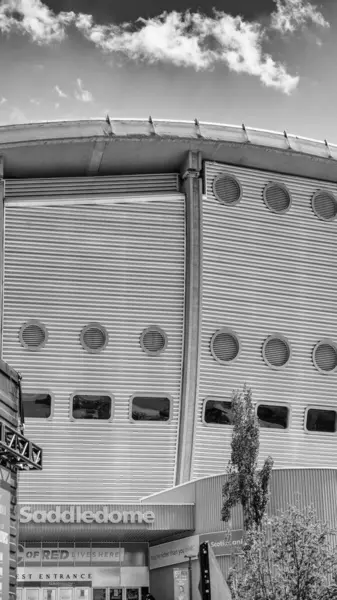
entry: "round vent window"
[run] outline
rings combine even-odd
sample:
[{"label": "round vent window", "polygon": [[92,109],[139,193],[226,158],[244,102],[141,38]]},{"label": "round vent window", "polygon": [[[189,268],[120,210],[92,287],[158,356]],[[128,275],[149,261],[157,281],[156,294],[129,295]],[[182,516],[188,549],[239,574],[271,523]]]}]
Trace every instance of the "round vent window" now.
[{"label": "round vent window", "polygon": [[332,193],[322,190],[315,193],[312,199],[312,208],[317,217],[325,221],[330,221],[336,218],[337,212],[337,201],[335,197]]},{"label": "round vent window", "polygon": [[281,214],[286,212],[290,209],[291,203],[291,198],[290,194],[288,190],[284,185],[277,183],[272,182],[267,184],[264,190],[263,194],[265,203],[270,210],[275,213]]},{"label": "round vent window", "polygon": [[233,362],[239,356],[240,348],[240,342],[239,338],[235,332],[229,328],[223,328],[215,332],[211,340],[211,352],[213,356],[219,363],[223,364],[227,364]]},{"label": "round vent window", "polygon": [[332,340],[328,339],[324,339],[317,343],[313,351],[313,361],[315,366],[321,373],[328,374],[336,371],[337,367],[337,348],[335,344]]},{"label": "round vent window", "polygon": [[45,326],[40,321],[36,320],[30,320],[23,324],[19,331],[19,338],[22,346],[31,351],[36,351],[44,347],[48,339],[48,333]]},{"label": "round vent window", "polygon": [[147,354],[152,355],[158,355],[166,349],[167,345],[167,336],[165,332],[161,328],[157,326],[150,326],[143,331],[140,338],[140,343],[141,347]]},{"label": "round vent window", "polygon": [[262,351],[263,357],[265,361],[268,366],[274,369],[281,369],[287,365],[291,357],[291,349],[290,345],[288,341],[285,337],[278,334],[268,336],[263,345]]},{"label": "round vent window", "polygon": [[221,174],[216,176],[213,183],[213,191],[215,196],[220,203],[228,205],[235,205],[240,201],[242,193],[242,189],[240,183],[234,176],[225,174]]},{"label": "round vent window", "polygon": [[109,339],[107,330],[103,326],[98,323],[90,323],[82,329],[80,336],[80,340],[82,345],[84,349],[91,353],[98,353],[102,351],[107,345]]}]

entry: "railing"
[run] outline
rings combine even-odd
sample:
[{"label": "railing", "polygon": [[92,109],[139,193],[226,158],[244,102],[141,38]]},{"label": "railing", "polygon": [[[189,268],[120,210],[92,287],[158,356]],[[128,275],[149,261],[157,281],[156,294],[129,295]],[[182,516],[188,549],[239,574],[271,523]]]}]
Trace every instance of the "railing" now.
[{"label": "railing", "polygon": [[6,462],[20,470],[42,470],[42,449],[35,444],[31,442],[25,437],[0,419],[0,462]]}]

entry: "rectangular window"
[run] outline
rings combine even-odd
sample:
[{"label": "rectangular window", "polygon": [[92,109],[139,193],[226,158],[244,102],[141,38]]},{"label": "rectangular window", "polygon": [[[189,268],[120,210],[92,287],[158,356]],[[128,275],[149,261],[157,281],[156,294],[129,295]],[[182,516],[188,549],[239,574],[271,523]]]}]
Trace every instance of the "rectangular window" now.
[{"label": "rectangular window", "polygon": [[224,401],[213,398],[214,399],[206,399],[205,403],[205,407],[204,418],[205,423],[221,424],[226,425],[232,425],[233,421],[232,410],[232,406],[230,401]]},{"label": "rectangular window", "polygon": [[167,397],[157,397],[137,396],[132,399],[132,420],[137,421],[141,420],[150,421],[168,421],[170,417],[170,399]]},{"label": "rectangular window", "polygon": [[89,593],[90,589],[88,588],[75,588],[75,600],[89,600]]},{"label": "rectangular window", "polygon": [[106,588],[93,588],[93,600],[106,600]]},{"label": "rectangular window", "polygon": [[[59,592],[58,600],[73,600],[73,588],[61,588],[60,587]],[[56,600],[56,596],[55,595],[55,599],[52,600]]]},{"label": "rectangular window", "polygon": [[109,600],[122,600],[123,596],[123,592],[122,588],[110,588],[109,593]]},{"label": "rectangular window", "polygon": [[260,427],[270,428],[285,429],[288,427],[288,415],[289,411],[286,406],[277,406],[260,404],[257,408],[257,415],[259,422]]},{"label": "rectangular window", "polygon": [[90,419],[107,420],[111,418],[111,414],[112,400],[110,396],[104,395],[84,394],[86,395],[75,394],[72,399],[72,415],[74,419]]},{"label": "rectangular window", "polygon": [[312,408],[307,411],[306,420],[306,428],[308,431],[327,432],[332,433],[336,432],[336,411],[324,409]]},{"label": "rectangular window", "polygon": [[22,396],[23,407],[24,413],[24,417],[31,418],[49,418],[51,415],[51,409],[52,399],[50,394],[46,393],[23,393]]}]

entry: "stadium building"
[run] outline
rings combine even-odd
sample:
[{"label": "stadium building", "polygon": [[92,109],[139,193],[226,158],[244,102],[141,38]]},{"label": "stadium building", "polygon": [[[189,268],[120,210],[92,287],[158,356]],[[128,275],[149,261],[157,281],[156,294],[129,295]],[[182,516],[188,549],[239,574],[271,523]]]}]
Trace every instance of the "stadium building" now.
[{"label": "stadium building", "polygon": [[21,374],[26,435],[43,449],[43,471],[20,473],[18,498],[20,510],[18,600],[142,600],[150,587],[157,600],[189,599],[188,566],[192,574],[193,599],[199,598],[198,546],[208,538],[225,573],[243,536],[240,510],[234,511],[230,529],[221,520],[221,489],[231,448],[231,390],[250,385],[261,426],[261,460],[270,454],[275,462],[269,511],[273,513],[298,497],[303,505],[313,502],[322,518],[336,526],[336,498],[337,286],[337,146],[284,134],[216,124],[146,120],[99,120],[21,125],[0,128],[1,186],[1,317],[2,359]]}]

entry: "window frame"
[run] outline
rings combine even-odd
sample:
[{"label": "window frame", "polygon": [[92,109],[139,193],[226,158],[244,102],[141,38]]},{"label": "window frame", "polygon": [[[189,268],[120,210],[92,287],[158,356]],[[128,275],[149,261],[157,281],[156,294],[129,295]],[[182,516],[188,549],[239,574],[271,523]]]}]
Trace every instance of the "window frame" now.
[{"label": "window frame", "polygon": [[[43,322],[38,319],[28,319],[20,326],[18,334],[21,346],[26,350],[33,352],[37,352],[43,349],[47,344],[49,338],[49,334],[48,330],[46,326]],[[45,337],[43,342],[37,347],[32,347],[26,344],[23,338],[23,334],[26,327],[35,326],[42,328]]]},{"label": "window frame", "polygon": [[[304,421],[304,432],[309,435],[317,435],[332,436],[336,436],[337,434],[337,411],[336,406],[321,406],[314,404],[316,405],[309,405],[305,408]],[[336,430],[333,432],[319,431],[315,431],[307,429],[307,417],[309,410],[313,409],[327,411],[333,411],[335,414],[335,426]]]},{"label": "window frame", "polygon": [[274,407],[287,408],[288,412],[287,427],[283,429],[278,427],[264,427],[259,425],[260,430],[271,430],[275,431],[286,432],[291,429],[290,422],[291,424],[292,411],[292,407],[290,403],[284,402],[280,403],[272,401],[261,401],[256,402],[255,409],[255,414],[258,421],[259,421],[258,414],[257,414],[259,406],[269,406]]},{"label": "window frame", "polygon": [[[22,395],[22,402],[24,415],[24,419],[43,421],[49,421],[53,419],[55,402],[55,396],[53,392],[49,389],[43,388],[40,390],[36,390],[36,388],[28,390],[29,389],[22,389],[21,393]],[[23,395],[26,394],[34,394],[38,395],[43,394],[49,395],[51,398],[50,413],[49,417],[34,417],[26,416],[24,410],[24,406]]]},{"label": "window frame", "polygon": [[[173,398],[171,394],[167,394],[162,392],[156,393],[152,392],[148,393],[141,393],[137,392],[132,395],[129,399],[129,420],[132,424],[137,425],[143,425],[144,423],[151,424],[155,424],[163,426],[170,424],[173,419]],[[160,420],[134,420],[132,417],[132,410],[133,400],[137,397],[162,398],[168,399],[170,404],[169,415],[169,419],[164,421]]]},{"label": "window frame", "polygon": [[[222,171],[216,174],[212,182],[212,191],[214,196],[218,203],[224,206],[235,206],[240,203],[243,197],[243,185],[240,180],[235,174],[231,172],[226,170],[227,171]],[[217,181],[222,178],[226,178],[230,179],[235,182],[238,186],[239,190],[239,197],[233,202],[227,202],[220,198],[217,193],[215,188]]]},{"label": "window frame", "polygon": [[[107,328],[99,322],[90,322],[82,328],[79,335],[80,343],[82,347],[87,353],[92,354],[100,354],[105,350],[109,343],[109,334]],[[91,329],[98,329],[105,337],[105,341],[103,346],[97,349],[90,348],[84,341],[84,336],[86,332]]]},{"label": "window frame", "polygon": [[316,209],[315,205],[315,201],[317,197],[321,194],[325,194],[331,198],[336,206],[337,204],[337,200],[336,196],[330,189],[324,188],[318,188],[313,194],[311,198],[311,207],[313,212],[317,218],[321,221],[329,223],[329,222],[333,222],[337,217],[337,213],[332,217],[328,219],[323,218]]},{"label": "window frame", "polygon": [[[279,332],[276,332],[269,335],[264,339],[262,347],[262,356],[264,361],[268,368],[273,370],[280,371],[288,367],[292,359],[292,347],[291,343],[287,337]],[[286,363],[280,366],[274,365],[270,363],[266,356],[266,347],[268,343],[275,339],[282,341],[287,347],[289,351],[289,355],[288,359]]]},{"label": "window frame", "polygon": [[[95,424],[100,423],[104,423],[111,422],[114,417],[114,411],[115,399],[114,395],[110,392],[105,390],[90,391],[81,389],[82,390],[76,390],[70,395],[69,410],[69,417],[70,421],[79,423],[80,422],[87,422],[85,423],[95,422]],[[78,395],[89,396],[109,396],[111,400],[111,413],[109,419],[93,419],[79,418],[73,417],[73,398]]]},{"label": "window frame", "polygon": [[[239,358],[241,354],[242,349],[242,345],[241,338],[237,332],[231,327],[224,326],[217,329],[212,335],[210,341],[210,349],[211,355],[215,361],[219,364],[223,366],[229,366],[235,363]],[[217,336],[223,334],[221,333],[227,334],[231,336],[235,339],[237,343],[238,349],[236,356],[232,359],[228,361],[223,361],[217,357],[214,351],[214,343]]]},{"label": "window frame", "polygon": [[210,395],[205,397],[203,401],[202,412],[202,417],[201,415],[203,425],[207,427],[221,427],[219,428],[228,427],[233,428],[233,424],[217,423],[210,423],[206,422],[205,418],[206,406],[207,401],[228,402],[232,405],[232,401],[226,399],[222,396],[220,396]]},{"label": "window frame", "polygon": [[323,369],[317,364],[316,357],[315,355],[318,348],[322,345],[330,345],[335,351],[337,354],[337,345],[332,338],[321,338],[314,346],[312,350],[312,358],[313,364],[317,371],[321,374],[327,376],[335,374],[337,370],[337,365],[332,370],[328,371],[327,371]]},{"label": "window frame", "polygon": [[[273,214],[282,215],[286,214],[292,207],[292,203],[293,199],[290,189],[282,182],[278,180],[271,180],[263,187],[263,200],[265,204],[269,211],[273,213]],[[268,190],[275,186],[280,188],[288,195],[289,199],[289,204],[287,208],[280,211],[273,209],[269,202],[267,198],[267,194]]]},{"label": "window frame", "polygon": [[[141,348],[144,353],[151,357],[159,356],[164,353],[168,346],[168,336],[166,332],[159,325],[152,324],[143,329],[140,335],[139,342]],[[146,348],[144,344],[144,338],[146,334],[151,331],[159,333],[163,337],[164,341],[164,345],[162,349],[155,351],[151,351]]]}]

